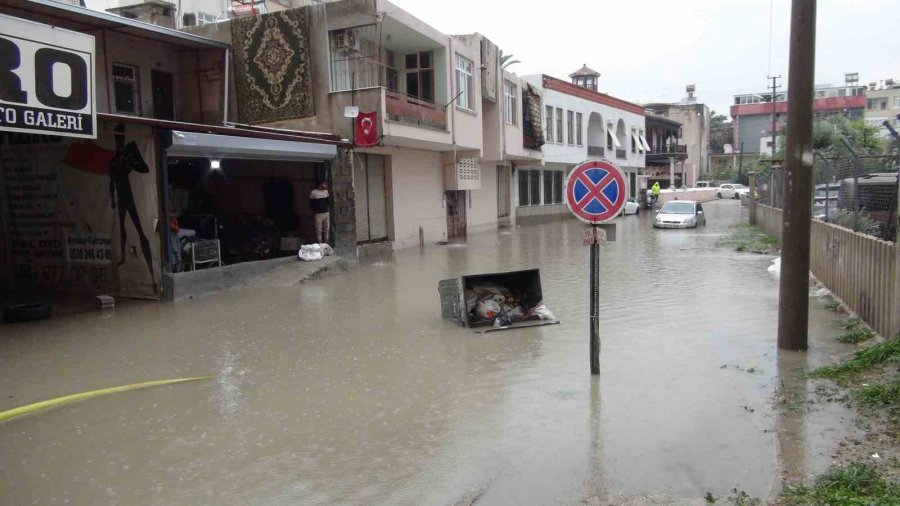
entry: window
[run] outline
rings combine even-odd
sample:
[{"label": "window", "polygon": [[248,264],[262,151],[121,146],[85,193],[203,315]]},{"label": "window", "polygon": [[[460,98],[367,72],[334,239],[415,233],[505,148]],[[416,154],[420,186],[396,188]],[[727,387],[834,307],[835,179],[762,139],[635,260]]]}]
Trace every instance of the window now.
[{"label": "window", "polygon": [[421,52],[406,54],[404,58],[405,66],[406,90],[406,94],[410,96],[431,102],[434,102],[434,77],[433,60],[431,51],[425,51]]},{"label": "window", "polygon": [[554,138],[553,133],[553,114],[554,108],[551,106],[546,106],[546,112],[545,139],[546,142],[553,142]]},{"label": "window", "polygon": [[561,144],[564,143],[564,139],[563,122],[563,110],[560,108],[556,108],[556,141]]},{"label": "window", "polygon": [[607,125],[607,134],[606,132],[607,140],[607,150],[611,150],[614,149],[614,141],[611,131],[612,133],[612,124]]},{"label": "window", "polygon": [[199,11],[198,11],[196,15],[197,23],[199,25],[211,24],[216,22],[216,16]]},{"label": "window", "polygon": [[457,53],[456,58],[457,92],[459,95],[457,102],[460,107],[470,110],[474,110],[474,81],[473,77],[474,73],[474,66],[472,61],[467,59]]},{"label": "window", "polygon": [[564,173],[561,171],[553,171],[547,170],[542,172],[541,179],[543,183],[542,193],[543,197],[542,205],[557,205],[562,204]]},{"label": "window", "polygon": [[555,171],[553,179],[553,189],[553,203],[558,204],[563,204],[563,197],[564,173],[561,171]]},{"label": "window", "polygon": [[893,108],[900,108],[900,97],[893,97]]},{"label": "window", "polygon": [[582,113],[576,113],[576,142],[578,146],[583,145],[583,120]]},{"label": "window", "polygon": [[636,131],[632,129],[631,142],[631,152],[633,153],[637,153],[637,148]]},{"label": "window", "polygon": [[516,112],[517,110],[516,85],[505,79],[504,84],[505,110],[504,112],[505,118],[505,122],[508,124],[513,125],[517,124]]},{"label": "window", "polygon": [[847,90],[844,88],[842,88],[838,90],[838,96],[841,97],[845,97],[847,94]]},{"label": "window", "polygon": [[543,202],[545,205],[553,203],[553,179],[554,171],[543,171]]},{"label": "window", "polygon": [[870,109],[870,110],[875,108],[875,101],[872,99],[868,99],[867,102],[867,108]]},{"label": "window", "polygon": [[882,100],[880,104],[880,109],[883,110],[887,109],[888,100]]},{"label": "window", "polygon": [[522,170],[518,170],[519,202],[519,206],[530,206],[541,205],[541,170]]},{"label": "window", "polygon": [[574,111],[567,111],[567,139],[569,144],[575,144],[574,125]]},{"label": "window", "polygon": [[387,89],[395,92],[399,92],[399,85],[397,65],[397,57],[396,52],[384,49],[383,52],[382,58],[384,73],[384,84]]},{"label": "window", "polygon": [[138,69],[137,67],[130,65],[114,63],[112,66],[113,90],[115,99],[115,112],[123,114],[140,115],[140,85]]}]

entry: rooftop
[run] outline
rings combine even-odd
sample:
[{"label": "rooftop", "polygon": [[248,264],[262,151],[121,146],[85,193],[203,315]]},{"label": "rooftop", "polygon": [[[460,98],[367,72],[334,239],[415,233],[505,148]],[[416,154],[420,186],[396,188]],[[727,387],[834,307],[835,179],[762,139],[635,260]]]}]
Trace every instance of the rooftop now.
[{"label": "rooftop", "polygon": [[584,64],[581,69],[578,70],[569,75],[570,78],[586,76],[593,76],[598,77],[602,74],[592,69],[591,69]]}]

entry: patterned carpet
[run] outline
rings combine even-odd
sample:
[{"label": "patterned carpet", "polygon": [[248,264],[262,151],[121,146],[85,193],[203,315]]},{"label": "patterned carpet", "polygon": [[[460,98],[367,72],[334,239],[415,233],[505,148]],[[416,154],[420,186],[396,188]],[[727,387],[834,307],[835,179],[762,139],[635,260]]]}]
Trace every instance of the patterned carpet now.
[{"label": "patterned carpet", "polygon": [[314,116],[315,112],[313,96],[309,42],[309,8],[301,8],[275,12],[257,16],[233,19],[232,33],[239,115],[241,123],[262,124],[276,121]]}]

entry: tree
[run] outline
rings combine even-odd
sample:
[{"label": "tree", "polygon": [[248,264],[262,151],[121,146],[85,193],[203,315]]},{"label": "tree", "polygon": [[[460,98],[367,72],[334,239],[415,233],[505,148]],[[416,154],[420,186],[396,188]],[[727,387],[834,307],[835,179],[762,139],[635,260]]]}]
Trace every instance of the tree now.
[{"label": "tree", "polygon": [[510,66],[517,63],[522,63],[518,60],[513,60],[514,56],[512,54],[504,55],[502,50],[498,50],[499,62],[501,69],[506,69]]},{"label": "tree", "polygon": [[723,153],[725,144],[730,144],[737,150],[733,145],[733,126],[729,117],[719,114],[715,111],[711,111],[710,120],[710,131],[709,138],[710,152],[718,154]]}]

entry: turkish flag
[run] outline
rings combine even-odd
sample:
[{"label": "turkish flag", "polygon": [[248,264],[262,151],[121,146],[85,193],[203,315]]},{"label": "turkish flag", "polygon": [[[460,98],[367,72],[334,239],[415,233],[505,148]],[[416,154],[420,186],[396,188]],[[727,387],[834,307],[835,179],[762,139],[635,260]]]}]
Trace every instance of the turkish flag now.
[{"label": "turkish flag", "polygon": [[355,134],[355,144],[362,147],[369,146],[376,146],[378,141],[377,128],[377,112],[373,112],[365,113],[360,112],[356,119]]}]

